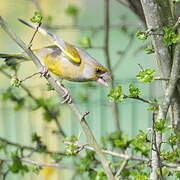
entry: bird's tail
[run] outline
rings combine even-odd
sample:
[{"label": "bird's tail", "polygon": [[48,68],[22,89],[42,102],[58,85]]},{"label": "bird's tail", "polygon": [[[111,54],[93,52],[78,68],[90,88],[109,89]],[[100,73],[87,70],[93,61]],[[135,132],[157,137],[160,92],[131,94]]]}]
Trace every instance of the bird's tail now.
[{"label": "bird's tail", "polygon": [[14,65],[22,62],[30,60],[22,53],[17,53],[19,54],[0,54],[0,60],[1,58],[4,59],[5,64],[8,66]]}]

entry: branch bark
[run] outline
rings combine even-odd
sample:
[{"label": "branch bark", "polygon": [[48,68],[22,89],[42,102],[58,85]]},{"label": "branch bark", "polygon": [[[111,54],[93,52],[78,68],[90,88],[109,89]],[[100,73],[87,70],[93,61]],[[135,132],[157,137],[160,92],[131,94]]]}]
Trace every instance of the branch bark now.
[{"label": "branch bark", "polygon": [[[72,104],[68,104],[71,109],[75,114],[81,125],[87,137],[89,142],[91,145],[95,150],[99,158],[107,176],[109,180],[114,180],[114,178],[110,168],[109,165],[108,161],[105,158],[101,150],[94,137],[83,116],[76,107],[75,104],[71,103]],[[19,45],[32,60],[38,69],[42,69],[43,67],[43,66],[40,61],[33,53],[30,49],[28,49],[24,42],[11,31],[8,27],[0,15],[0,24],[3,30]],[[59,86],[53,78],[49,75],[48,77],[45,77],[47,81],[48,81],[58,94],[58,95],[62,97],[63,93],[62,89]]]}]

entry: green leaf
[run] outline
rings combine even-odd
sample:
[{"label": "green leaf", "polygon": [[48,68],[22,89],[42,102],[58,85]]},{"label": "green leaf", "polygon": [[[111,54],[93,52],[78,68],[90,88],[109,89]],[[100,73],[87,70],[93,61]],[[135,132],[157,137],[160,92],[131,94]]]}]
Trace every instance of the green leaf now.
[{"label": "green leaf", "polygon": [[78,13],[79,13],[79,9],[75,6],[74,5],[70,5],[66,8],[65,12],[66,14],[73,17],[77,17]]},{"label": "green leaf", "polygon": [[179,158],[179,156],[177,148],[176,148],[171,152],[172,151],[167,151],[164,149],[161,150],[161,156],[163,160],[169,163],[176,163],[178,158]]},{"label": "green leaf", "polygon": [[141,93],[142,95],[142,91],[138,89],[140,88],[135,88],[132,83],[131,85],[130,83],[129,88],[129,92],[130,92],[129,96],[132,97],[138,97]]},{"label": "green leaf", "polygon": [[169,173],[169,171],[167,167],[165,166],[162,167],[162,172],[163,176],[167,176]]},{"label": "green leaf", "polygon": [[153,99],[152,101],[152,105],[151,103],[150,106],[146,109],[149,111],[154,111],[154,112],[158,111],[158,103],[157,99]]},{"label": "green leaf", "polygon": [[174,31],[172,27],[168,27],[164,26],[163,29],[165,33],[163,39],[164,42],[169,46],[176,43],[178,39],[178,35],[174,33]]},{"label": "green leaf", "polygon": [[10,100],[15,103],[16,103],[14,109],[15,110],[17,111],[25,107],[25,98],[23,97],[19,97],[19,89],[17,92],[17,89],[13,87],[10,87],[3,93],[2,98],[4,100]]},{"label": "green leaf", "polygon": [[115,89],[111,89],[108,95],[107,96],[111,102],[117,101],[118,102],[122,102],[123,98],[122,89],[122,87],[120,86]]},{"label": "green leaf", "polygon": [[139,132],[135,138],[134,139],[132,143],[132,144],[134,147],[133,149],[137,152],[143,153],[141,154],[144,155],[144,156],[149,157],[150,145],[147,143],[151,141],[149,140],[148,137],[147,133],[146,133],[141,130],[139,130]]},{"label": "green leaf", "polygon": [[13,76],[11,79],[11,86],[18,87],[22,84],[21,83],[19,79]]},{"label": "green leaf", "polygon": [[114,132],[110,133],[107,137],[101,137],[101,140],[104,145],[106,145],[106,143],[112,144],[110,145],[114,148],[124,148],[124,149],[128,148],[132,141],[132,140],[128,138],[128,135],[122,135],[124,134],[120,131],[121,132]]},{"label": "green leaf", "polygon": [[169,144],[172,146],[175,146],[178,139],[177,135],[175,133],[171,133],[170,137],[167,139]]},{"label": "green leaf", "polygon": [[31,138],[33,143],[35,142],[36,143],[36,147],[37,151],[41,153],[41,152],[45,152],[47,148],[45,144],[42,142],[41,137],[42,136],[38,136],[36,132],[32,134]]},{"label": "green leaf", "polygon": [[36,106],[32,107],[34,108],[34,110],[39,108],[42,107],[43,109],[43,119],[48,122],[50,122],[55,118],[57,118],[60,114],[60,108],[59,110],[57,99],[53,97],[49,97],[51,98],[44,99],[42,98],[36,99]]},{"label": "green leaf", "polygon": [[159,123],[158,121],[155,121],[154,123],[154,127],[156,132],[164,132],[168,130],[168,128],[169,127],[165,126],[165,120],[164,119],[160,119]]},{"label": "green leaf", "polygon": [[138,81],[146,83],[150,83],[154,80],[154,76],[155,70],[145,69],[147,70],[142,71],[141,70],[137,76],[136,74],[136,76],[138,80]]},{"label": "green leaf", "polygon": [[[166,166],[163,166],[162,169],[162,174],[163,176],[167,176],[169,173],[169,171]],[[160,169],[158,167],[157,172],[157,174],[160,175]]]},{"label": "green leaf", "polygon": [[36,134],[38,133],[34,132],[31,136],[32,143],[33,142],[40,141],[41,137]]},{"label": "green leaf", "polygon": [[50,83],[46,83],[47,87],[47,89],[48,91],[55,90]]},{"label": "green leaf", "polygon": [[176,176],[179,180],[180,178],[180,172],[176,172]]},{"label": "green leaf", "polygon": [[43,18],[42,17],[40,13],[41,12],[34,12],[34,15],[31,19],[30,18],[31,22],[36,23],[41,23]]},{"label": "green leaf", "polygon": [[148,54],[153,54],[155,51],[153,46],[151,42],[150,45],[144,48],[144,49],[147,55]]},{"label": "green leaf", "polygon": [[79,41],[79,44],[84,47],[91,47],[91,41],[90,37],[86,36],[84,38]]},{"label": "green leaf", "polygon": [[95,180],[108,180],[108,179],[103,169],[99,169],[96,176]]},{"label": "green leaf", "polygon": [[89,151],[85,150],[85,156],[84,156],[80,158],[80,162],[78,163],[77,168],[81,174],[84,173],[88,173],[89,180],[90,179],[95,180],[97,174],[96,171],[92,170],[95,168],[97,168],[97,160],[95,155],[96,153],[92,151]]},{"label": "green leaf", "polygon": [[14,162],[10,165],[8,165],[9,170],[13,173],[18,174],[16,173],[21,173],[23,175],[29,171],[28,166],[23,164],[22,163],[20,160],[20,158],[18,154],[18,150],[15,150],[17,151],[11,153],[11,157],[13,161]]},{"label": "green leaf", "polygon": [[146,38],[148,37],[146,32],[142,32],[140,31],[136,33],[136,37],[143,42],[148,39]]},{"label": "green leaf", "polygon": [[63,140],[64,144],[65,142],[69,142],[69,144],[65,144],[65,146],[66,154],[72,156],[76,154],[76,150],[79,148],[78,143],[78,137],[74,135],[73,134],[70,138],[68,137],[67,137]]},{"label": "green leaf", "polygon": [[50,154],[51,158],[54,160],[55,160],[56,163],[62,161],[63,157],[63,156],[57,153],[52,153],[54,154]]},{"label": "green leaf", "polygon": [[33,165],[32,168],[32,172],[34,172],[37,176],[39,174],[40,170],[40,169],[37,165]]},{"label": "green leaf", "polygon": [[87,103],[89,99],[88,97],[90,96],[84,94],[80,92],[77,94],[79,100],[83,103]]}]

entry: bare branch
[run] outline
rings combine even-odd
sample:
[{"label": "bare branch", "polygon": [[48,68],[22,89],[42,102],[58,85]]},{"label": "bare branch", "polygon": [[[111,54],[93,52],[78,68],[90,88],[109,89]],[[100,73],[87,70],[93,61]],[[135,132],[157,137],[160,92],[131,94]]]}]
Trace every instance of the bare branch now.
[{"label": "bare branch", "polygon": [[[22,149],[34,152],[39,152],[37,151],[39,150],[34,147],[23,145],[22,145],[18,143],[12,142],[4,138],[0,137],[0,141],[1,141],[8,145],[20,148],[21,149]],[[46,150],[44,151],[43,152],[43,153],[50,154],[56,154],[64,156],[65,156],[67,155],[63,152],[54,152]]]},{"label": "bare branch", "polygon": [[[154,150],[156,152],[158,160],[158,166],[160,170],[160,179],[163,180],[162,168],[161,164],[160,153],[159,149],[157,145],[156,138],[156,133],[154,125],[155,121],[155,114],[153,111],[152,124],[152,144],[151,151],[152,149],[151,154]],[[152,159],[152,153],[151,156],[151,168],[153,171],[152,166],[153,168]],[[155,150],[153,147],[154,144]]]},{"label": "bare branch", "polygon": [[[105,33],[104,46],[105,46],[104,50],[105,54],[106,62],[107,65],[109,70],[112,77],[111,87],[113,90],[114,86],[114,81],[113,72],[112,72],[110,59],[109,52],[109,26],[110,22],[108,21],[110,21],[109,16],[109,0],[104,0],[104,3],[105,17],[104,21],[105,25]],[[119,115],[118,106],[116,102],[112,102],[112,107],[114,114],[113,112],[115,119],[115,123],[117,131],[121,131],[120,130]]]},{"label": "bare branch", "polygon": [[125,99],[129,98],[138,100],[152,105],[157,105],[150,100],[147,100],[138,96],[137,97],[133,97],[125,95],[123,95],[124,100]]},{"label": "bare branch", "polygon": [[[102,152],[105,154],[112,156],[121,158],[126,160],[130,160],[144,162],[149,162],[149,159],[147,158],[136,156],[127,154],[114,152],[109,150],[106,150],[102,149]],[[162,165],[165,166],[172,168],[175,168],[180,167],[180,164],[168,163],[162,162]],[[84,149],[92,151],[95,151],[93,147],[91,147],[86,144],[82,145],[76,144],[79,148],[83,147],[82,151]],[[65,144],[72,145],[72,142],[67,142],[66,140]]]},{"label": "bare branch", "polygon": [[125,168],[128,162],[128,159],[125,159],[120,167],[120,168],[117,172],[115,176],[115,178],[119,178],[119,177],[121,173]]},{"label": "bare branch", "polygon": [[[167,81],[163,81],[163,83],[165,91],[162,105],[160,106],[157,118],[157,122],[158,122],[162,119],[166,119],[167,113],[174,93],[178,93],[175,90],[180,68],[179,63],[177,60],[178,49],[176,46],[176,49],[174,53],[173,64],[173,68],[172,65],[172,59],[173,55],[170,51],[168,46],[164,43],[163,38],[163,36],[157,36],[153,34],[152,33],[151,37],[156,56],[157,63],[161,74],[161,77],[168,79],[170,78],[169,85]],[[164,33],[163,28],[163,26],[173,26],[173,18],[171,12],[170,5],[168,0],[158,1],[158,2],[154,0],[141,0],[141,4],[142,4],[147,23],[148,29],[152,29],[156,32],[154,33],[162,34]],[[152,168],[151,177],[149,177],[153,180],[157,180],[158,178],[157,170],[159,162],[158,163],[159,160],[156,152],[152,151]],[[156,141],[158,149],[159,153],[160,151],[160,147],[162,140],[162,134],[159,132],[157,132],[156,137]],[[180,107],[180,103],[179,106],[177,100],[174,100],[178,107],[177,109],[171,112],[173,117],[173,115],[174,111],[179,111]],[[177,117],[177,119],[180,119],[180,117]],[[176,98],[179,98],[179,94],[178,97]]]}]

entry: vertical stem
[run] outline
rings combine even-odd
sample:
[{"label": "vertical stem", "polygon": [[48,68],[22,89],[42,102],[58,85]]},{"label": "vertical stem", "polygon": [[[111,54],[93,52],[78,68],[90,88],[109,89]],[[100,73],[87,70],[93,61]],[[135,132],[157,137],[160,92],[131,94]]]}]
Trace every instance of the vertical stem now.
[{"label": "vertical stem", "polygon": [[[114,88],[114,79],[112,71],[110,59],[109,52],[109,26],[110,22],[109,13],[109,0],[104,0],[104,6],[105,16],[104,20],[105,28],[105,33],[104,46],[104,50],[107,66],[109,70],[112,77],[111,89],[112,88]],[[117,103],[113,102],[112,105],[113,112],[115,120],[116,130],[119,131],[120,131],[119,114],[118,110],[118,106]]]}]

